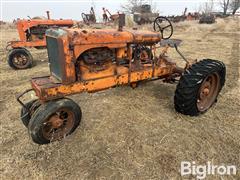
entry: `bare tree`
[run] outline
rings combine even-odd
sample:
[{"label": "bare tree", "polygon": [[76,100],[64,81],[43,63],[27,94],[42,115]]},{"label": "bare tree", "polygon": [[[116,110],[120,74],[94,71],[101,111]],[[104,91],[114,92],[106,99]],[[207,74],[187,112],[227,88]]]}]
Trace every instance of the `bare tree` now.
[{"label": "bare tree", "polygon": [[203,4],[202,5],[200,8],[201,10],[204,14],[208,14],[213,12],[214,4],[214,0],[209,0]]},{"label": "bare tree", "polygon": [[143,5],[144,4],[148,2],[145,0],[128,0],[126,4],[122,5],[121,7],[125,12],[130,13],[134,13],[138,11],[139,6]]},{"label": "bare tree", "polygon": [[229,8],[229,6],[230,0],[220,0],[220,4],[223,10],[223,15],[226,15]]},{"label": "bare tree", "polygon": [[154,13],[160,13],[159,9],[157,7],[157,2],[153,2],[153,0],[149,0],[149,5],[151,5],[151,11]]},{"label": "bare tree", "polygon": [[231,11],[232,9],[232,11],[233,16],[240,7],[240,0],[231,0],[230,4],[229,4]]}]

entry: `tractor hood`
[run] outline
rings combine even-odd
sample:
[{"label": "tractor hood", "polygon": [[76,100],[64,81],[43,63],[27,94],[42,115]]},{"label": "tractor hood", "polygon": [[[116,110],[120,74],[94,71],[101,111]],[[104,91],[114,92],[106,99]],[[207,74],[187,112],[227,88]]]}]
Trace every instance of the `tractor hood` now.
[{"label": "tractor hood", "polygon": [[161,39],[161,35],[158,33],[150,31],[129,30],[119,31],[112,29],[84,29],[70,28],[68,29],[51,29],[46,32],[46,36],[49,36],[57,38],[66,35],[68,35],[70,42],[70,44],[75,45],[87,45],[100,44],[104,46],[104,45],[109,44],[119,44],[144,43],[148,43],[153,44],[159,42]]}]

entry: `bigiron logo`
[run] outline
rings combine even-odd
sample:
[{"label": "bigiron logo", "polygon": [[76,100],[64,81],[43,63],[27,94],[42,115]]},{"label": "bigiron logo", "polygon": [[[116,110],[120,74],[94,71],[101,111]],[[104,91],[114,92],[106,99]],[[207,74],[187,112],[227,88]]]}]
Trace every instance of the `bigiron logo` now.
[{"label": "bigiron logo", "polygon": [[236,175],[237,173],[237,167],[234,165],[227,165],[223,164],[219,165],[215,165],[213,164],[209,161],[204,165],[198,165],[194,162],[196,161],[191,162],[187,161],[182,161],[181,164],[181,176],[193,175],[194,176],[198,179],[204,179],[209,175]]}]

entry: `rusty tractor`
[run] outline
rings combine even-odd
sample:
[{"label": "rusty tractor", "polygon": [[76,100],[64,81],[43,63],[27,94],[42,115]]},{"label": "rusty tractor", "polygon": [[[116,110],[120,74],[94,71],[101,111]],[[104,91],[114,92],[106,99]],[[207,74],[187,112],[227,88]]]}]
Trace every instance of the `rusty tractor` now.
[{"label": "rusty tractor", "polygon": [[[60,140],[74,132],[80,123],[82,115],[81,109],[77,103],[66,97],[70,95],[85,92],[95,92],[114,87],[126,85],[136,88],[140,82],[148,80],[156,80],[161,79],[165,82],[171,83],[178,82],[175,93],[174,100],[174,106],[176,111],[186,115],[196,116],[205,112],[216,102],[218,95],[222,88],[225,82],[225,66],[221,61],[209,59],[205,59],[192,63],[180,52],[178,48],[182,40],[170,39],[173,33],[173,28],[171,23],[166,17],[158,17],[154,23],[154,31],[124,30],[122,16],[120,13],[119,18],[119,26],[118,30],[112,29],[50,29],[46,31],[47,47],[51,74],[47,76],[32,78],[31,83],[32,89],[29,89],[17,96],[18,102],[22,105],[21,118],[22,122],[26,126],[33,141],[38,144],[47,144],[56,140]],[[185,67],[180,67],[171,59],[166,54],[169,48],[175,48],[179,55],[185,62]],[[33,90],[38,98],[26,103],[23,102],[23,96]],[[160,47],[162,51],[156,52]]]},{"label": "rusty tractor", "polygon": [[33,47],[37,49],[41,49],[46,48],[46,39],[45,34],[46,30],[50,28],[69,27],[73,26],[74,22],[71,20],[56,20],[50,19],[49,11],[47,11],[47,14],[48,18],[40,17],[31,18],[27,20],[25,19],[18,19],[16,22],[18,32],[20,40],[18,41],[12,41],[8,42],[6,49],[11,48],[8,52],[7,56],[7,60],[10,67],[14,69],[24,69],[32,67],[33,63],[33,58],[31,54],[26,48],[31,48]]}]

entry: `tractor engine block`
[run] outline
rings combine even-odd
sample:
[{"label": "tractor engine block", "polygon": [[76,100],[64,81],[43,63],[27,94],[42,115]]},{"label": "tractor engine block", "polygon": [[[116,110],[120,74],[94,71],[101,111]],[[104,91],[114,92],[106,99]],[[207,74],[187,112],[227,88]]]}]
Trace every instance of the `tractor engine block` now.
[{"label": "tractor engine block", "polygon": [[93,48],[95,49],[91,49],[87,51],[82,54],[82,58],[85,64],[90,65],[102,65],[113,60],[114,58],[114,54],[112,50],[108,48]]}]

